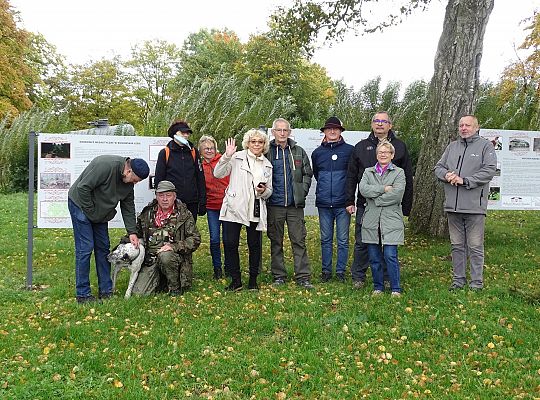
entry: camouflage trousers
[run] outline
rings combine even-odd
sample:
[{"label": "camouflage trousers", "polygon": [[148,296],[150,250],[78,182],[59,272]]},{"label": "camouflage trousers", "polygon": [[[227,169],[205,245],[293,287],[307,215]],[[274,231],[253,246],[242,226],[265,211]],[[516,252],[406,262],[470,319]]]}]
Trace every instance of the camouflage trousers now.
[{"label": "camouflage trousers", "polygon": [[185,255],[180,255],[172,251],[166,251],[155,254],[151,254],[144,262],[137,279],[133,288],[133,293],[139,295],[147,295],[167,290],[170,291],[177,291],[181,289],[189,289],[192,284],[193,275],[191,254]]}]

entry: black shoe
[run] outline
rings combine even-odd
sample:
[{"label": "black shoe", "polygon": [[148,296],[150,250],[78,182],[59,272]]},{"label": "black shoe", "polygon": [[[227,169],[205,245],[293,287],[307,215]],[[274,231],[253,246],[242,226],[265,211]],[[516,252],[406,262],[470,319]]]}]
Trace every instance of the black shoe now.
[{"label": "black shoe", "polygon": [[297,286],[304,289],[309,290],[314,290],[315,288],[311,283],[309,280],[305,280],[297,282]]},{"label": "black shoe", "polygon": [[454,282],[455,283],[452,283],[448,290],[451,291],[455,291],[464,289],[464,287]]},{"label": "black shoe", "polygon": [[222,278],[223,276],[221,269],[216,269],[214,270],[213,279],[218,280]]},{"label": "black shoe", "polygon": [[181,288],[180,289],[174,290],[170,290],[169,292],[169,296],[174,297],[182,296],[184,294],[185,290]]},{"label": "black shoe", "polygon": [[324,271],[321,275],[321,282],[325,283],[330,281],[332,277],[332,274],[330,273],[324,273]]},{"label": "black shoe", "polygon": [[286,284],[286,281],[284,279],[278,278],[276,279],[275,279],[272,285],[272,286],[277,287],[282,286]]},{"label": "black shoe", "polygon": [[343,273],[336,273],[336,279],[340,282],[344,283],[345,281],[345,274]]},{"label": "black shoe", "polygon": [[248,285],[248,289],[251,290],[255,290],[253,291],[259,290],[259,287],[257,283],[257,277],[255,276],[250,276]]},{"label": "black shoe", "polygon": [[113,293],[111,292],[107,293],[99,293],[99,299],[100,299],[104,300],[109,299],[113,297]]},{"label": "black shoe", "polygon": [[82,304],[97,302],[101,302],[98,299],[91,295],[87,296],[78,296],[76,297],[77,303]]},{"label": "black shoe", "polygon": [[227,291],[235,292],[237,291],[241,291],[243,287],[241,282],[232,282],[224,289]]}]

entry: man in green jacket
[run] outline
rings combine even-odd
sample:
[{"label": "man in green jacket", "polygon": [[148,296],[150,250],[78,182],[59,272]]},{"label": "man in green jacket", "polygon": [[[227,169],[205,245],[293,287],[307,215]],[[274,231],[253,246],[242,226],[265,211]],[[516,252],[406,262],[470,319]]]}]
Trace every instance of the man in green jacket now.
[{"label": "man in green jacket", "polygon": [[273,121],[272,132],[274,138],[270,143],[269,150],[266,156],[272,164],[273,184],[273,191],[271,196],[267,201],[268,236],[271,242],[271,270],[274,280],[274,286],[279,286],[284,284],[287,278],[283,249],[284,229],[286,222],[293,252],[295,280],[299,287],[310,290],[314,288],[310,281],[311,277],[311,270],[306,247],[306,230],[304,216],[305,199],[308,194],[313,174],[310,162],[305,150],[290,138],[291,130],[289,122],[281,117]]},{"label": "man in green jacket", "polygon": [[193,277],[192,254],[200,245],[201,237],[192,214],[184,203],[177,199],[176,188],[172,182],[163,179],[156,188],[156,198],[143,209],[137,220],[137,232],[146,250],[145,259],[133,289],[133,293],[140,295],[152,294],[162,289],[161,278],[165,277],[168,291],[171,296],[181,295],[191,287]]},{"label": "man in green jacket", "polygon": [[139,241],[136,232],[136,221],[134,199],[134,185],[148,177],[149,173],[149,167],[145,160],[138,158],[131,159],[127,157],[112,155],[102,155],[94,158],[81,174],[71,187],[68,194],[68,208],[71,216],[75,245],[76,293],[78,303],[85,303],[97,300],[91,293],[89,274],[90,274],[90,257],[93,250],[95,259],[99,290],[99,298],[109,298],[112,294],[112,282],[110,274],[111,266],[107,259],[110,248],[110,242],[108,232],[108,221],[112,220],[116,213],[116,208],[119,202],[122,216],[130,241],[134,246],[138,247]]}]

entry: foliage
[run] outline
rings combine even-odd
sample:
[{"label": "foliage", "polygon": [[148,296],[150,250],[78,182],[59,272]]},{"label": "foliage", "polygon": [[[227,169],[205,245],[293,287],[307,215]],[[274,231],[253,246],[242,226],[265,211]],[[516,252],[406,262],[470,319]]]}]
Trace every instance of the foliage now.
[{"label": "foliage", "polygon": [[57,116],[52,112],[34,109],[22,113],[11,122],[5,117],[0,123],[0,164],[2,167],[0,170],[0,192],[7,192],[28,191],[28,170],[29,134],[31,131],[38,132],[64,132],[68,130],[68,121],[65,115]]},{"label": "foliage", "polygon": [[[484,93],[477,107],[478,112],[485,116],[484,126],[496,128],[523,130],[540,130],[540,12],[536,11],[527,21],[528,23],[524,30],[529,32],[519,48],[518,59],[505,68],[500,80],[496,85],[490,85],[485,88]],[[525,55],[523,59],[519,58],[521,54]]]},{"label": "foliage", "polygon": [[[424,399],[535,399],[538,393],[540,362],[539,307],[537,233],[540,228],[540,214],[533,211],[491,212],[486,224],[485,290],[448,292],[451,276],[448,241],[406,233],[406,244],[400,247],[404,295],[397,300],[387,295],[371,298],[370,279],[365,289],[354,291],[349,283],[320,283],[320,247],[317,219],[307,218],[307,246],[313,269],[316,291],[304,292],[291,282],[275,290],[268,272],[269,246],[263,246],[264,273],[260,276],[260,292],[225,293],[225,280],[214,281],[205,218],[197,220],[204,240],[194,255],[195,287],[183,296],[174,298],[162,295],[125,300],[120,294],[127,288],[128,272],[119,273],[118,295],[101,304],[78,306],[74,298],[73,260],[74,256],[72,232],[68,229],[35,229],[34,250],[34,291],[24,291],[26,263],[26,195],[0,196],[0,240],[11,245],[0,247],[0,396],[6,400],[63,398],[192,399],[346,399],[363,397],[377,399],[419,398]],[[284,248],[287,268],[292,277],[292,253],[288,245]],[[247,265],[245,241],[241,243],[242,264]],[[111,229],[113,244],[124,232]],[[97,292],[95,273],[91,276],[93,287]]]},{"label": "foliage", "polygon": [[192,140],[196,142],[201,135],[213,135],[221,144],[226,138],[242,134],[250,128],[265,124],[268,126],[276,118],[282,116],[287,117],[293,113],[294,107],[291,98],[286,96],[280,97],[280,93],[270,86],[265,86],[255,95],[250,92],[251,81],[248,77],[243,79],[223,73],[210,80],[202,78],[195,78],[189,87],[179,88],[178,99],[160,111],[150,113],[149,120],[144,131],[146,135],[155,136],[164,136],[172,120],[182,117],[188,121],[194,132]]},{"label": "foliage", "polygon": [[10,6],[8,0],[0,0],[0,120],[9,115],[13,118],[21,112],[30,108],[32,104],[26,92],[26,88],[33,85],[38,79],[33,70],[26,64],[25,60],[28,44],[28,33],[16,27],[16,16]]},{"label": "foliage", "polygon": [[124,63],[124,65],[130,73],[131,81],[130,85],[134,96],[137,100],[142,110],[141,120],[145,123],[151,110],[158,111],[163,110],[170,101],[175,98],[174,89],[174,81],[179,72],[179,65],[180,51],[174,44],[168,43],[162,40],[155,40],[153,41],[145,41],[141,44],[136,44],[132,50],[131,59]]},{"label": "foliage", "polygon": [[[295,0],[293,5],[289,7],[280,6],[270,18],[269,23],[273,37],[279,41],[302,49],[308,54],[312,54],[319,35],[323,34],[325,42],[342,39],[346,33],[352,31],[356,33],[371,33],[382,30],[390,26],[400,23],[404,17],[410,14],[417,9],[424,10],[432,0],[399,0],[390,5],[386,2],[379,2],[379,0],[339,0],[335,1],[313,0]],[[380,3],[384,3],[385,7],[381,10]]]},{"label": "foliage", "polygon": [[129,84],[130,75],[123,68],[123,64],[118,56],[110,60],[105,59],[80,65],[73,66],[70,72],[70,80],[66,82],[67,86],[66,100],[69,113],[73,126],[79,129],[87,128],[87,122],[96,120],[100,118],[108,117],[112,125],[123,122],[128,122],[137,127],[142,127],[142,115],[141,108],[134,100],[134,95]]}]

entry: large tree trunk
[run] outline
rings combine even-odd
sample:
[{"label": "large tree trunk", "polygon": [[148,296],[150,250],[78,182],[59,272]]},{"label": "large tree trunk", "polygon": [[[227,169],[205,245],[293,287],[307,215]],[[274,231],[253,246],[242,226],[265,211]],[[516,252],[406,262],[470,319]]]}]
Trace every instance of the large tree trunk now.
[{"label": "large tree trunk", "polygon": [[446,218],[443,209],[444,194],[442,185],[438,183],[433,173],[433,168],[449,142],[457,137],[459,118],[464,115],[472,113],[479,82],[479,68],[482,52],[485,29],[495,0],[448,0],[443,29],[435,58],[434,73],[428,93],[428,118],[425,135],[416,170],[414,204],[410,219],[410,226],[414,231],[439,236],[445,236],[448,230]]}]

